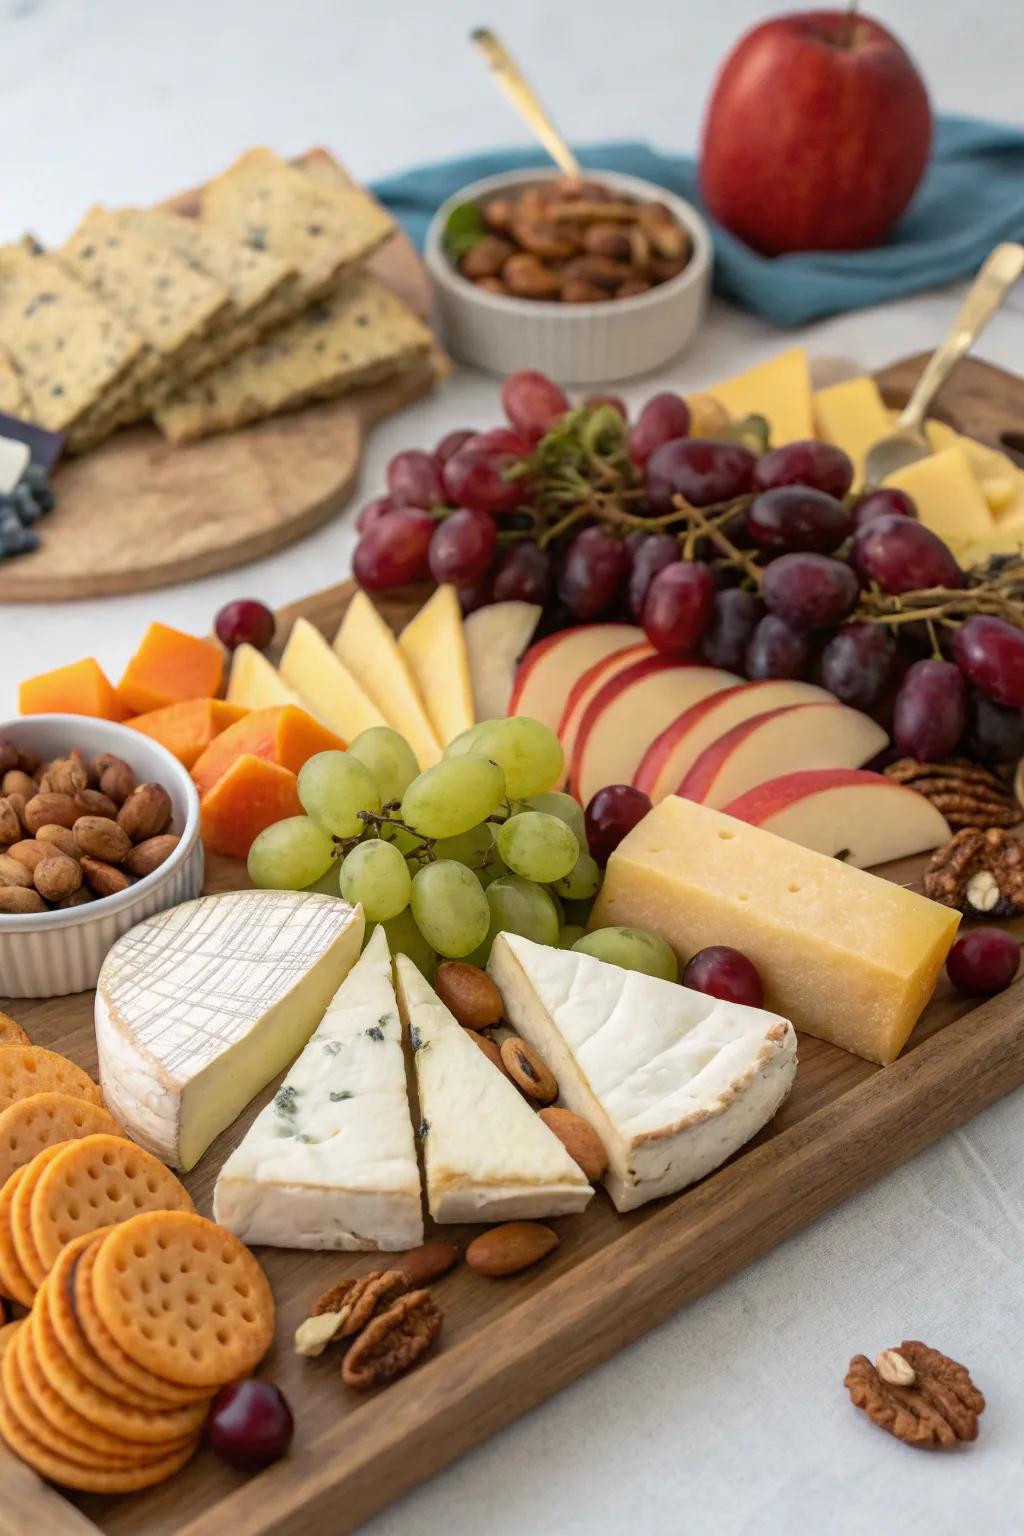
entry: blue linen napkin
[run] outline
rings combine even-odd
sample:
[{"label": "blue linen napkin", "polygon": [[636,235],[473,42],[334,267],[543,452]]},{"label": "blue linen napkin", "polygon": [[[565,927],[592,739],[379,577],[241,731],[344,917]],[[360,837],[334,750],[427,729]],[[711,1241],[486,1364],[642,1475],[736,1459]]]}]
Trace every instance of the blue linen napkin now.
[{"label": "blue linen napkin", "polygon": [[[822,315],[865,307],[974,273],[994,245],[1005,239],[1024,240],[1024,130],[953,116],[938,117],[931,164],[912,204],[884,245],[864,251],[803,253],[764,258],[713,221],[716,292],[781,325],[799,325]],[[488,151],[431,164],[380,180],[371,188],[421,249],[432,214],[444,200],[475,179],[551,163],[541,150],[528,148]],[[618,143],[592,145],[578,152],[583,166],[632,174],[651,180],[700,206],[695,158],[663,154],[642,143]]]}]

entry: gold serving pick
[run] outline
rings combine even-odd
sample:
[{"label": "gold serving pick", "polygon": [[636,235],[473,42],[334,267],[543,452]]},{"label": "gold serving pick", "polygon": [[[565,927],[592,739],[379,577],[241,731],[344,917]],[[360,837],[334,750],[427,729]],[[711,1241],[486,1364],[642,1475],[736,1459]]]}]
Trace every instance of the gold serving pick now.
[{"label": "gold serving pick", "polygon": [[470,38],[482,54],[499,85],[545,149],[565,175],[575,180],[582,180],[582,170],[575,156],[511,56],[494,32],[485,26],[471,31]]}]

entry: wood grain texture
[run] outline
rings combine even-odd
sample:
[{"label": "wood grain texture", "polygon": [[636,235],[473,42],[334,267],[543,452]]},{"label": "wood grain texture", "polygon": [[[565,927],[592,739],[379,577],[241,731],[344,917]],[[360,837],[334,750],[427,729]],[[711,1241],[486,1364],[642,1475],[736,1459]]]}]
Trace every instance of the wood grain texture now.
[{"label": "wood grain texture", "polygon": [[[339,1536],[611,1354],[1024,1081],[1024,979],[982,1007],[956,995],[943,978],[900,1061],[882,1069],[815,1039],[800,1037],[800,1065],[792,1094],[773,1122],[729,1163],[695,1188],[627,1216],[619,1216],[601,1192],[584,1214],[557,1220],[560,1248],[539,1268],[498,1282],[482,1279],[461,1265],[434,1288],[445,1319],[439,1347],[414,1373],[382,1392],[362,1398],[341,1384],[337,1354],[304,1361],[291,1352],[291,1339],[312,1298],[341,1277],[377,1267],[374,1258],[258,1248],[278,1302],[277,1335],[263,1372],[287,1393],[298,1424],[289,1458],[250,1480],[226,1468],[207,1449],[164,1487],[117,1500],[83,1496],[75,1503],[94,1525],[68,1525],[67,1536],[93,1529],[115,1536],[219,1536],[236,1529],[248,1536]],[[64,1052],[93,1072],[97,1066],[89,995],[35,1002],[0,1001],[38,1042]],[[201,1212],[209,1214],[212,1187],[221,1164],[277,1086],[273,1083],[216,1142],[186,1181]],[[348,584],[296,603],[279,614],[279,645],[300,612],[332,635],[352,595]],[[380,608],[396,630],[423,598],[412,591],[384,595]],[[207,889],[221,891],[244,883],[243,868],[211,856]],[[45,1530],[47,1513],[57,1495],[29,1477],[39,1499],[15,1506]],[[884,871],[892,879],[913,883],[923,860],[904,860]],[[479,1228],[433,1228],[461,1245]],[[0,1462],[0,1480],[6,1492],[9,1460]]]},{"label": "wood grain texture", "polygon": [[[62,464],[55,478],[57,505],[44,526],[41,547],[32,554],[0,564],[0,602],[59,601],[121,594],[188,581],[265,556],[318,528],[344,506],[355,488],[365,435],[374,423],[428,393],[448,366],[437,348],[429,360],[376,386],[188,445],[173,447],[148,423],[117,434],[94,451]],[[430,292],[426,272],[408,238],[399,231],[370,262],[368,269],[397,291],[422,316],[429,314]],[[198,193],[186,193],[171,202],[180,212],[194,211]]]}]

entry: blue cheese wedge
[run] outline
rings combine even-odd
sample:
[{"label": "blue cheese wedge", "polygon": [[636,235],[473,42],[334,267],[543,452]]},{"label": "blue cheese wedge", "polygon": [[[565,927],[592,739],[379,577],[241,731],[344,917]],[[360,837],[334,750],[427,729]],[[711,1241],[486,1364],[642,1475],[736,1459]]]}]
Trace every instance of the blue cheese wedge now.
[{"label": "blue cheese wedge", "polygon": [[214,1218],[246,1242],[293,1248],[402,1251],[423,1242],[420,1183],[390,953],[384,928],[377,927],[358,962],[343,982],[316,1031],[281,1086],[222,1168],[213,1194]]},{"label": "blue cheese wedge", "polygon": [[363,910],[326,895],[296,892],[247,890],[200,898],[151,916],[124,934],[109,951],[96,986],[95,1022],[101,1082],[108,1107],[132,1138],[174,1167],[192,1168],[212,1141],[300,1051],[323,1016],[326,1006],[358,957],[364,930]]},{"label": "blue cheese wedge", "polygon": [[545,947],[512,933],[501,933],[493,943],[488,969],[502,993],[507,1019],[514,1029],[539,1051],[558,1081],[561,1102],[594,1126],[609,1156],[606,1186],[614,1205],[623,1212],[686,1187],[721,1164],[771,1119],[790,1091],[796,1072],[796,1034],[790,1022],[777,1014],[728,1002],[576,952]]},{"label": "blue cheese wedge", "polygon": [[431,1216],[437,1223],[484,1222],[550,1217],[582,1211],[594,1193],[578,1165],[505,1076],[488,1061],[408,958],[400,953],[396,959],[398,998],[414,1054],[420,1112],[427,1198]]}]

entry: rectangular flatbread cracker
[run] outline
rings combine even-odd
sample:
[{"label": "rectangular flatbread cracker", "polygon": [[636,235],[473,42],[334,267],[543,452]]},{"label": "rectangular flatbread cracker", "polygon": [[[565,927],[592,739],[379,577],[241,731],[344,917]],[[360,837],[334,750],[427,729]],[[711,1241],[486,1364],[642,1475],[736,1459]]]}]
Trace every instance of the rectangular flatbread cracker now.
[{"label": "rectangular flatbread cracker", "polygon": [[9,354],[0,349],[0,412],[12,416],[24,419],[29,404],[25,389]]}]

